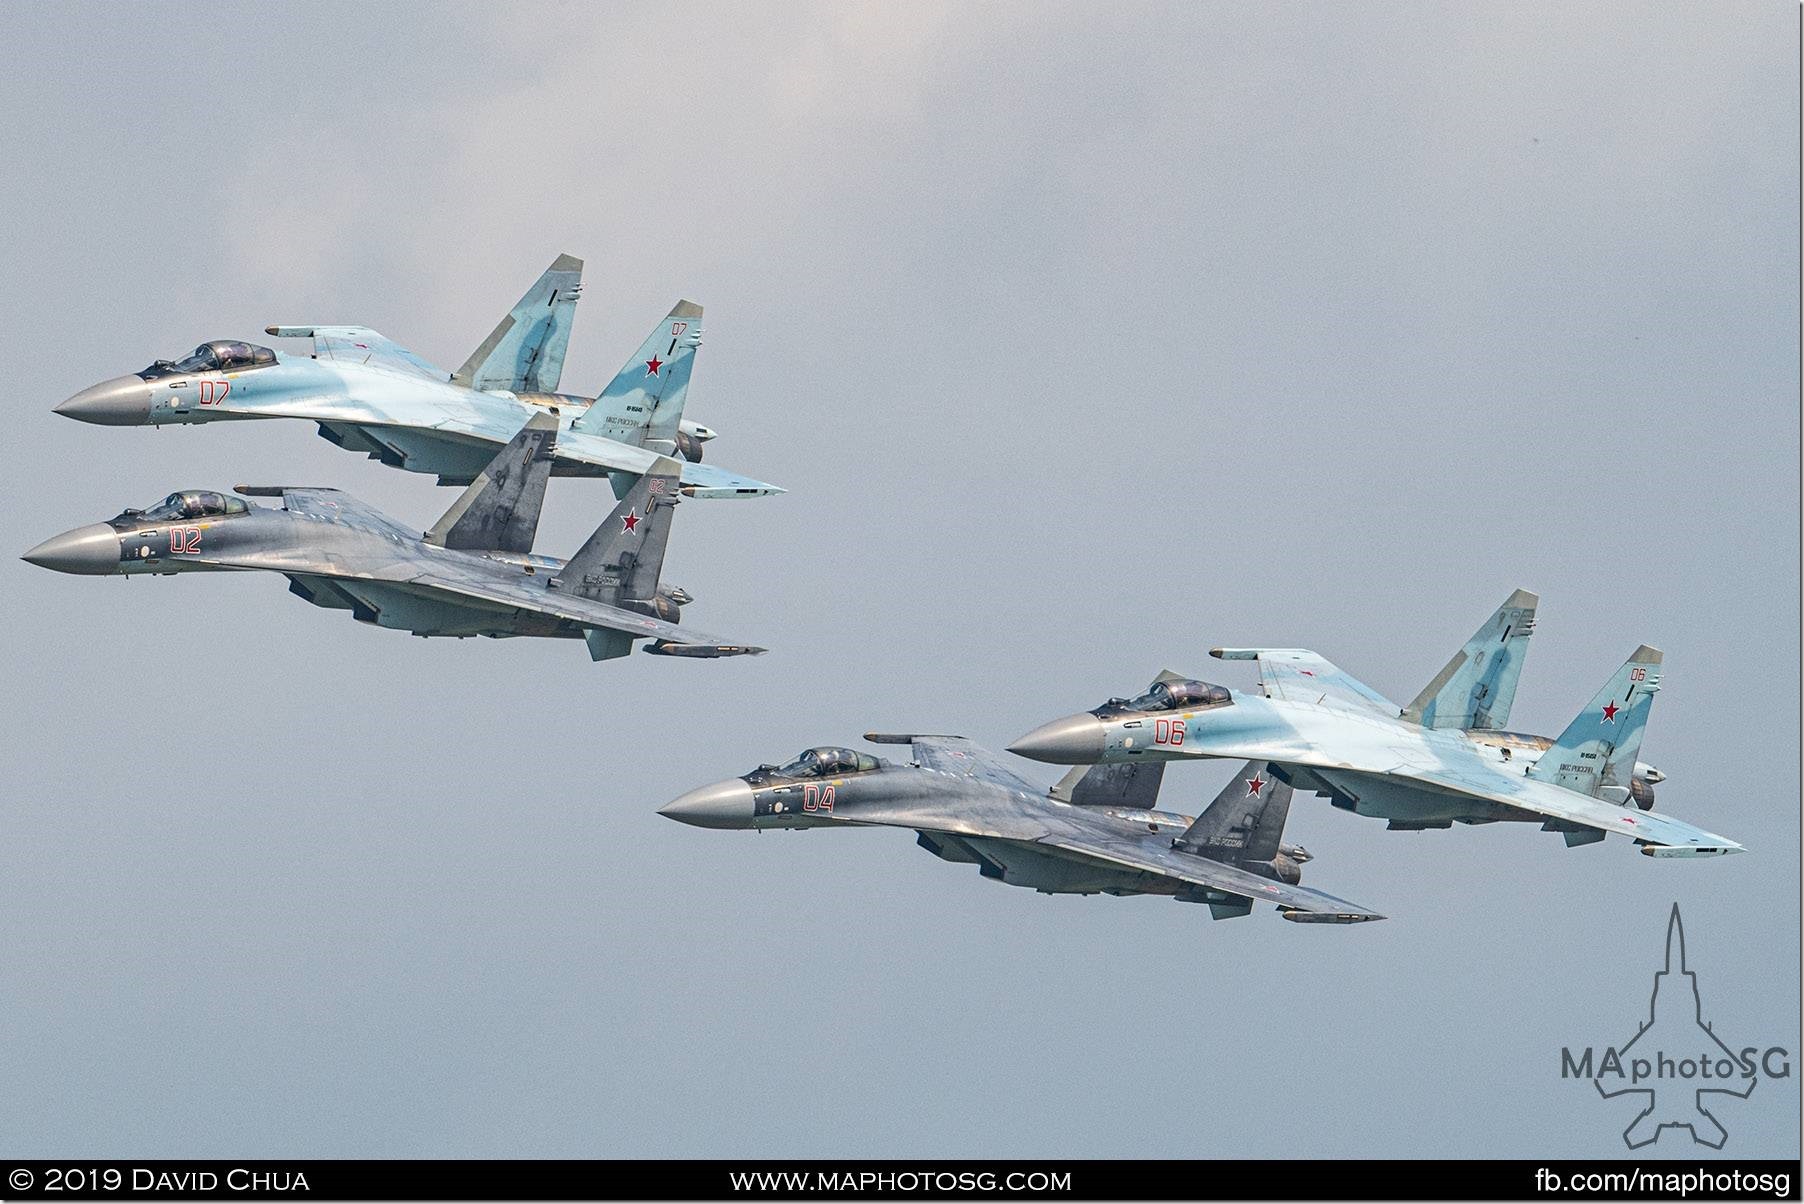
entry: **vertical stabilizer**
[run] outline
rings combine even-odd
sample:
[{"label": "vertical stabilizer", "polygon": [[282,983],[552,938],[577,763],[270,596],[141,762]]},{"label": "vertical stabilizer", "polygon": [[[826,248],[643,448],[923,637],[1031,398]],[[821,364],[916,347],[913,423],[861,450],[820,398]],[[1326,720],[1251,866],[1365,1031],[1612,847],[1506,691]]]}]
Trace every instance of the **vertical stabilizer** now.
[{"label": "vertical stabilizer", "polygon": [[1530,591],[1517,589],[1403,712],[1402,718],[1429,728],[1475,730],[1497,729],[1506,726],[1535,622],[1538,597]]},{"label": "vertical stabilizer", "polygon": [[455,549],[490,550],[524,553],[532,549],[553,462],[558,423],[555,413],[535,412],[518,434],[504,447],[425,536],[425,542]]},{"label": "vertical stabilizer", "polygon": [[670,455],[676,451],[680,424],[696,350],[700,346],[702,306],[681,300],[655,329],[588,410],[573,422],[573,429]]},{"label": "vertical stabilizer", "polygon": [[1615,802],[1627,802],[1635,766],[1654,695],[1659,689],[1663,656],[1660,651],[1642,644],[1529,770],[1527,776]]},{"label": "vertical stabilizer", "polygon": [[475,390],[523,393],[557,392],[582,282],[583,261],[562,253],[451,378],[453,382]]},{"label": "vertical stabilizer", "polygon": [[1293,792],[1290,785],[1273,777],[1264,762],[1249,762],[1234,776],[1198,818],[1174,844],[1183,851],[1228,862],[1269,862],[1278,854]]},{"label": "vertical stabilizer", "polygon": [[1073,767],[1051,790],[1052,798],[1080,806],[1101,806],[1149,810],[1156,810],[1165,762],[1132,762]]},{"label": "vertical stabilizer", "polygon": [[556,588],[617,606],[630,607],[635,603],[653,604],[666,549],[673,513],[680,500],[678,492],[681,464],[669,457],[661,457],[632,486],[611,513],[553,580]]}]

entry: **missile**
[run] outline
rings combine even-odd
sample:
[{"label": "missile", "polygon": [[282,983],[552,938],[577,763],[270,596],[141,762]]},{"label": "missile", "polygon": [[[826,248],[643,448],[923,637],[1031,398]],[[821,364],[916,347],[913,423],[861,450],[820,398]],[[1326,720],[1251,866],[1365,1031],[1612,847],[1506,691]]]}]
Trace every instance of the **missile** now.
[{"label": "missile", "polygon": [[656,655],[696,658],[716,658],[747,655],[759,655],[765,652],[765,648],[753,646],[730,645],[681,644],[668,641],[660,641],[646,646],[643,651]]},{"label": "missile", "polygon": [[1323,913],[1280,908],[1280,914],[1283,919],[1298,923],[1337,924],[1346,924],[1366,922],[1386,918],[1378,915],[1357,913]]}]

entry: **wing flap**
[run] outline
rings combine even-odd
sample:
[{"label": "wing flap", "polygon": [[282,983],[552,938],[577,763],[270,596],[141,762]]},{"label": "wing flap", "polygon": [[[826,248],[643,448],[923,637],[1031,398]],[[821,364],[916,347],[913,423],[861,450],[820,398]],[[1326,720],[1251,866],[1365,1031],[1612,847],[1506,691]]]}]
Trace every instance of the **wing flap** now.
[{"label": "wing flap", "polygon": [[420,532],[403,525],[351,495],[333,488],[319,487],[259,486],[241,484],[234,487],[235,492],[248,497],[281,497],[284,509],[289,512],[340,524],[386,537],[411,541],[419,538]]},{"label": "wing flap", "polygon": [[1408,765],[1393,771],[1398,776],[1564,822],[1632,838],[1661,856],[1699,856],[1742,851],[1743,845],[1663,814],[1622,806],[1524,776],[1520,778],[1487,774],[1467,773],[1435,767]]},{"label": "wing flap", "polygon": [[1229,865],[1167,849],[1163,850],[1140,843],[1087,840],[1061,835],[1047,835],[1038,841],[1078,856],[1116,866],[1172,878],[1207,889],[1275,905],[1286,913],[1285,918],[1302,921],[1353,923],[1387,918],[1359,905],[1316,890],[1268,879]]},{"label": "wing flap", "polygon": [[278,337],[312,338],[314,346],[314,356],[318,359],[380,367],[441,382],[449,379],[449,374],[371,328],[356,326],[266,326],[266,333]]},{"label": "wing flap", "polygon": [[491,604],[524,609],[559,618],[583,627],[617,631],[675,646],[660,650],[667,655],[698,656],[757,655],[765,649],[728,641],[716,636],[574,594],[549,590],[537,578],[532,585],[463,577],[427,570],[405,576],[406,584]]},{"label": "wing flap", "polygon": [[1008,789],[1041,795],[1042,790],[1018,776],[994,754],[963,737],[915,735],[909,737],[917,763],[930,770],[983,781]]},{"label": "wing flap", "polygon": [[1307,649],[1215,648],[1210,651],[1210,656],[1226,660],[1257,660],[1264,694],[1269,698],[1336,707],[1395,718],[1401,713],[1398,706],[1316,653]]}]

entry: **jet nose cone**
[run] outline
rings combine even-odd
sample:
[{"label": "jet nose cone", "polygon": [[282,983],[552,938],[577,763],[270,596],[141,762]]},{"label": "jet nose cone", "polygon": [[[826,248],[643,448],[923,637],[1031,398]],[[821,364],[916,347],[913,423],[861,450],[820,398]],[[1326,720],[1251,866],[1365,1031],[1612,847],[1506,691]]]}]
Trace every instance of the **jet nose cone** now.
[{"label": "jet nose cone", "polygon": [[74,529],[46,540],[24,554],[21,559],[38,566],[66,573],[93,575],[113,573],[119,570],[121,550],[120,538],[110,525],[97,523]]},{"label": "jet nose cone", "polygon": [[54,408],[56,413],[94,424],[124,426],[146,424],[149,419],[152,391],[150,384],[138,376],[123,376],[88,387]]},{"label": "jet nose cone", "polygon": [[753,793],[747,782],[734,778],[691,790],[659,809],[659,814],[694,826],[722,829],[751,828],[753,820]]},{"label": "jet nose cone", "polygon": [[1104,749],[1104,724],[1091,714],[1078,714],[1052,721],[1031,731],[1008,746],[1008,751],[1029,758],[1053,764],[1094,764],[1101,760]]}]

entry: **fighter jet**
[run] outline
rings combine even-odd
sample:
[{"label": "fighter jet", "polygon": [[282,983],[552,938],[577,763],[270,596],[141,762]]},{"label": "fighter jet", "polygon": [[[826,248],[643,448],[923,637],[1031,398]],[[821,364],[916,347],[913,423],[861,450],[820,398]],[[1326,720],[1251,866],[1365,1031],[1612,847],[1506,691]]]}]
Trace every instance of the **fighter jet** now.
[{"label": "fighter jet", "polygon": [[[679,626],[681,607],[692,600],[687,591],[658,584],[674,509],[679,504],[679,463],[657,456],[577,553],[567,561],[531,552],[558,436],[555,415],[534,415],[431,529],[422,534],[333,488],[238,485],[239,498],[201,489],[176,492],[148,510],[127,510],[109,521],[76,528],[30,549],[22,558],[40,566],[74,574],[162,575],[201,571],[269,570],[288,577],[291,591],[317,606],[348,610],[359,621],[427,636],[541,636],[585,639],[594,661],[624,656],[638,639],[650,640],[646,652],[687,657],[724,657],[764,651]],[[247,504],[245,497],[280,497],[281,509]]]},{"label": "fighter jet", "polygon": [[1367,909],[1298,884],[1307,851],[1281,842],[1292,792],[1257,765],[1248,765],[1197,818],[1156,809],[1163,765],[1102,766],[1074,771],[1049,792],[1020,778],[988,751],[959,736],[866,734],[874,744],[912,746],[913,764],[898,764],[842,747],[811,748],[790,761],[687,792],[661,809],[660,814],[700,827],[738,829],[891,826],[913,829],[920,845],[946,861],[976,865],[984,877],[1049,894],[1171,895],[1181,901],[1207,903],[1215,919],[1247,915],[1255,902],[1272,903],[1287,920],[1310,923],[1352,923],[1385,918]]},{"label": "fighter jet", "polygon": [[312,339],[312,355],[291,355],[242,341],[209,341],[178,361],[160,360],[139,372],[90,386],[56,407],[56,412],[91,423],[116,426],[191,424],[240,419],[297,418],[317,422],[319,434],[334,444],[408,471],[437,474],[440,484],[467,485],[535,413],[555,413],[559,427],[554,476],[609,476],[618,498],[662,456],[683,456],[683,492],[696,497],[748,497],[782,493],[780,488],[699,462],[713,430],[683,419],[684,402],[700,337],[702,308],[680,301],[595,400],[557,392],[581,282],[582,261],[562,254],[455,373],[445,372],[373,330],[358,326],[269,326],[270,336]]},{"label": "fighter jet", "polygon": [[1612,832],[1626,835],[1651,857],[1696,857],[1742,851],[1735,842],[1650,810],[1659,771],[1636,761],[1661,674],[1662,653],[1641,645],[1559,737],[1551,739],[1503,731],[1533,618],[1535,596],[1519,590],[1411,705],[1401,708],[1312,651],[1292,648],[1216,648],[1214,658],[1258,662],[1263,694],[1244,693],[1167,672],[1135,699],[1113,699],[1094,710],[1046,723],[1010,745],[1010,752],[1058,764],[1158,763],[1191,758],[1255,759],[1267,763],[1276,779],[1329,798],[1336,807],[1386,819],[1392,829],[1415,830],[1504,821],[1533,822],[1562,835],[1569,846],[1596,843]]}]

